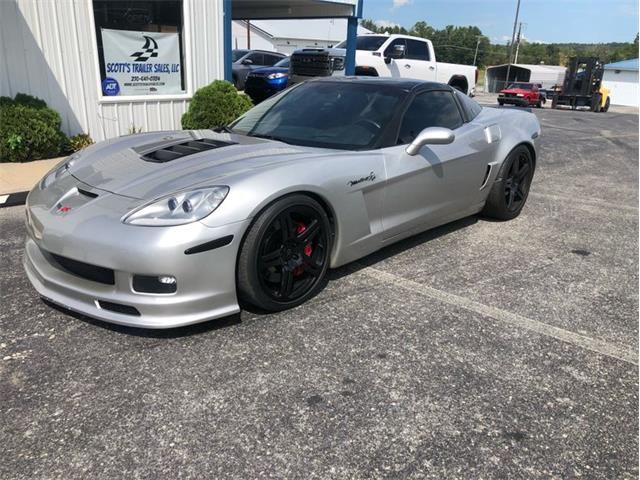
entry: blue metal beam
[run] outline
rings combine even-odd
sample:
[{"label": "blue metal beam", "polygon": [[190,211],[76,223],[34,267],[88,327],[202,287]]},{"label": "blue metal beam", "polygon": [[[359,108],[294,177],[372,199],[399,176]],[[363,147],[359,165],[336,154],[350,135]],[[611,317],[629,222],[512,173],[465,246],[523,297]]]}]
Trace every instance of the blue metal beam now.
[{"label": "blue metal beam", "polygon": [[363,14],[363,0],[358,0],[355,11],[353,16],[348,17],[347,34],[347,43],[345,63],[345,75],[355,75],[355,57],[357,37],[358,19],[361,19]]},{"label": "blue metal beam", "polygon": [[357,36],[358,18],[354,16],[352,17],[348,17],[347,32],[347,40],[345,64],[345,75],[355,75],[355,59]]},{"label": "blue metal beam", "polygon": [[223,48],[224,56],[223,54],[224,70],[224,79],[230,82],[233,82],[232,67],[232,0],[223,0]]}]

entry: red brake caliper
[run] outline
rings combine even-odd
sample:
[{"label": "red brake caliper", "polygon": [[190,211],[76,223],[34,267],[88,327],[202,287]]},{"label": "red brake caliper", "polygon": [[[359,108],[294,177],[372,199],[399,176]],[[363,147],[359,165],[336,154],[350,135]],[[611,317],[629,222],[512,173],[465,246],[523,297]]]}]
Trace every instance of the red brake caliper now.
[{"label": "red brake caliper", "polygon": [[[303,247],[303,252],[306,257],[311,257],[313,252],[313,248],[310,242]],[[303,233],[307,228],[304,223],[298,223],[297,225],[296,232],[298,235]],[[294,276],[299,276],[303,274],[304,270],[302,266],[297,266],[293,272]]]}]

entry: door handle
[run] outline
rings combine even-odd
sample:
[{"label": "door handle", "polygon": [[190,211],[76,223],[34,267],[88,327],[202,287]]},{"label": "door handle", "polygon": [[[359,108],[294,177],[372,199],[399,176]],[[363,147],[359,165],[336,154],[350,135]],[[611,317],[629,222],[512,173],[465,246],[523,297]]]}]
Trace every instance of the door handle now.
[{"label": "door handle", "polygon": [[406,66],[404,67],[410,69],[411,67],[411,65],[407,64],[403,65]]},{"label": "door handle", "polygon": [[429,66],[429,70],[433,70],[436,68],[433,66]]}]

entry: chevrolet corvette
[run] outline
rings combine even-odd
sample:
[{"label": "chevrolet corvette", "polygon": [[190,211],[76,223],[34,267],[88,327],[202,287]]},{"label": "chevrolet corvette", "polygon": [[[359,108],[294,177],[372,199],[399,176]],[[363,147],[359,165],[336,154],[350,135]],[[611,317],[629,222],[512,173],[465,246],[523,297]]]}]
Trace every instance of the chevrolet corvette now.
[{"label": "chevrolet corvette", "polygon": [[540,126],[534,114],[519,110],[481,107],[475,101],[444,84],[401,79],[334,77],[304,82],[267,99],[224,128],[214,130],[170,131],[134,134],[98,143],[63,160],[30,191],[26,206],[27,236],[23,261],[27,276],[39,294],[55,304],[107,322],[146,328],[171,328],[236,314],[244,304],[270,312],[298,306],[320,291],[327,269],[344,265],[409,236],[476,213],[504,221],[518,216],[526,202],[536,163]]}]

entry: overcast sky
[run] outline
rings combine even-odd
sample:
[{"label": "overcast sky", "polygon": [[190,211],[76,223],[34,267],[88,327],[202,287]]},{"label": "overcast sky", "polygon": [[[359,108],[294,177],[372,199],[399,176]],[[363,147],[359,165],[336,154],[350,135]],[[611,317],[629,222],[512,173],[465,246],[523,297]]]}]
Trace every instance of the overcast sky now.
[{"label": "overcast sky", "polygon": [[[521,0],[520,21],[526,24],[523,28],[525,37],[531,41],[552,42],[571,42],[592,43],[622,41],[632,41],[638,31],[638,0]],[[437,28],[441,28],[447,25],[477,25],[494,43],[502,43],[511,38],[517,0],[364,0],[364,18],[375,20],[381,24],[398,24],[408,28],[420,19]]]}]

